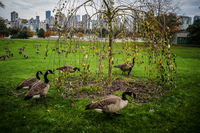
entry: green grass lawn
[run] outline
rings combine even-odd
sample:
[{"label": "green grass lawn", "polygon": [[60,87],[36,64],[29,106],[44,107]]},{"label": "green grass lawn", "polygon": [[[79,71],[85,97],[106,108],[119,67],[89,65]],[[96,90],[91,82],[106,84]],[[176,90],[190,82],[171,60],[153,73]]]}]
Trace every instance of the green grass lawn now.
[{"label": "green grass lawn", "polygon": [[[25,93],[28,90],[21,90],[17,91],[16,88],[20,82],[29,77],[35,77],[35,73],[40,69],[43,73],[49,69],[55,70],[56,66],[57,67],[66,64],[70,64],[82,68],[79,63],[93,64],[91,67],[91,73],[95,73],[99,61],[94,54],[88,53],[89,57],[83,60],[83,54],[79,52],[76,54],[70,54],[66,57],[59,58],[60,55],[54,53],[51,48],[55,43],[55,41],[41,40],[23,40],[17,39],[12,42],[8,39],[0,39],[0,56],[7,54],[4,46],[8,47],[10,51],[14,53],[14,56],[9,58],[4,61],[0,59],[0,114],[0,132],[31,132],[35,133],[40,132],[72,132],[76,133],[81,132],[109,132],[107,133],[116,132],[146,132],[158,133],[167,132],[194,133],[199,132],[200,104],[199,96],[200,98],[200,71],[199,67],[200,61],[200,47],[178,46],[172,46],[171,51],[176,54],[177,70],[178,75],[176,79],[177,87],[169,91],[162,97],[151,103],[137,104],[129,99],[130,103],[123,110],[118,111],[124,115],[120,117],[115,117],[111,120],[107,119],[105,115],[97,113],[92,110],[85,111],[85,106],[93,101],[87,98],[75,99],[64,98],[56,92],[56,88],[51,83],[59,73],[55,71],[55,75],[50,75],[48,76],[51,86],[47,95],[47,105],[36,104],[34,98],[24,102]],[[130,75],[134,78],[139,78],[145,75],[142,69],[143,65],[136,65]],[[46,44],[49,44],[49,54],[44,61],[45,48]],[[37,48],[33,48],[33,43],[36,44],[40,43],[43,46],[39,47],[40,53],[36,54]],[[22,55],[18,54],[19,50],[17,50],[26,44],[27,45]],[[118,59],[118,63],[122,63],[123,54],[119,58],[115,54],[114,60]],[[83,42],[81,45],[89,48],[91,42]],[[30,58],[26,59],[23,56],[24,52],[28,54]],[[108,65],[103,70],[106,78]],[[119,92],[115,94],[119,96],[123,93]],[[117,70],[118,75],[121,75],[121,71]],[[75,77],[78,73],[70,74]],[[115,70],[113,67],[113,74],[115,77]],[[74,103],[73,107],[69,104]],[[9,44],[5,44],[5,42],[10,42]],[[76,43],[71,45],[75,47]],[[107,62],[106,58],[103,63]],[[131,59],[133,57],[127,57]]]}]

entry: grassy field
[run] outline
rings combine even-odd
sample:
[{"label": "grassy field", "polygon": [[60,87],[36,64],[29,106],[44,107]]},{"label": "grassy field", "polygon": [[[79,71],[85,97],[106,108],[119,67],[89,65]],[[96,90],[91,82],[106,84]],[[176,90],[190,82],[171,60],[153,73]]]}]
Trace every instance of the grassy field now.
[{"label": "grassy field", "polygon": [[[91,110],[85,112],[85,106],[91,102],[91,99],[86,98],[76,99],[63,98],[62,96],[58,95],[54,86],[51,87],[47,95],[47,105],[36,104],[34,99],[27,101],[23,101],[26,90],[17,91],[16,88],[20,82],[29,77],[35,77],[35,73],[39,70],[43,72],[49,69],[53,69],[64,64],[64,62],[80,67],[83,55],[78,53],[76,56],[70,55],[66,58],[61,58],[59,65],[59,55],[52,52],[50,46],[54,45],[56,41],[49,41],[49,49],[50,53],[44,61],[45,47],[49,40],[15,40],[12,42],[8,39],[0,39],[0,55],[4,55],[7,54],[4,46],[8,47],[10,51],[14,53],[14,56],[9,58],[4,61],[0,59],[0,111],[0,130],[2,133],[13,132],[30,132],[34,133],[39,132],[72,132],[76,133],[95,132],[123,132],[127,133],[138,132],[148,132],[157,133],[167,132],[194,133],[199,132],[200,104],[199,96],[200,98],[200,81],[200,71],[199,67],[200,61],[200,47],[178,46],[172,46],[172,50],[177,56],[176,60],[178,65],[177,70],[178,75],[176,79],[177,84],[177,88],[170,90],[156,101],[151,103],[137,104],[132,101],[124,109],[119,112],[124,115],[121,117],[115,117],[111,120],[107,119],[104,114],[99,114]],[[98,60],[96,57],[89,54],[89,57],[83,61],[87,64],[94,64],[91,68],[91,72],[95,73]],[[134,69],[131,74],[135,78],[144,76],[144,73],[141,68],[141,65],[135,65]],[[19,50],[17,50],[25,45],[27,45],[22,55],[18,54]],[[52,82],[58,74],[57,70],[55,75],[49,75],[48,77]],[[28,54],[30,58],[26,59],[23,56],[24,52]],[[32,44],[42,44],[35,49]],[[81,45],[87,46],[90,43],[85,42]],[[40,49],[40,53],[36,54],[36,49]],[[118,91],[115,95],[120,95],[123,93]],[[106,75],[107,72],[106,67],[103,71]],[[76,77],[77,73],[71,75]],[[115,70],[113,68],[113,74],[115,74]],[[117,74],[122,74],[119,70]],[[73,102],[74,106],[69,105]],[[9,44],[5,44],[5,42],[10,42]],[[119,63],[122,62],[120,59]]]}]

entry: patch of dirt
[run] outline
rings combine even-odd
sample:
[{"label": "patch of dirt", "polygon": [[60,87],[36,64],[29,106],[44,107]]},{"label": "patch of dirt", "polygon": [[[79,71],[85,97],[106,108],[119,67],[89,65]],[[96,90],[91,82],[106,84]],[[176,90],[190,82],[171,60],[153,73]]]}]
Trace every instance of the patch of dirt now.
[{"label": "patch of dirt", "polygon": [[[122,91],[122,92],[126,91],[130,91],[135,93],[136,95],[137,100],[135,100],[135,102],[140,103],[152,102],[155,98],[160,96],[164,94],[166,91],[166,89],[159,89],[156,87],[151,87],[138,84],[133,81],[116,80],[114,81],[113,81],[111,86],[108,86],[105,82],[100,85],[101,87],[102,85],[103,90],[100,90],[87,93],[79,91],[78,92],[78,88],[75,88],[75,94],[73,95],[67,95],[67,98],[86,98],[86,97],[94,100],[95,98],[110,95],[114,95],[112,94],[118,91]],[[91,82],[86,86],[91,86],[95,87],[96,82]]]}]

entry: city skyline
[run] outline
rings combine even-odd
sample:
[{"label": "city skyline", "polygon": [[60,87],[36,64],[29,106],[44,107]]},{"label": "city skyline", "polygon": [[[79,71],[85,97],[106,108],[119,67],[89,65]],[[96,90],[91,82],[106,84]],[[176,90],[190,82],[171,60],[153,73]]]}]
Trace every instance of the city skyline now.
[{"label": "city skyline", "polygon": [[[51,11],[51,15],[53,16],[56,14],[52,12],[58,5],[58,1],[52,0],[37,0],[33,1],[23,0],[13,1],[15,0],[8,0],[10,1],[5,1],[1,2],[5,5],[5,8],[0,8],[0,17],[2,17],[5,19],[11,20],[11,12],[15,11],[16,12],[19,14],[19,18],[27,19],[36,18],[36,16],[40,16],[40,20],[44,21],[46,17],[46,11]],[[196,15],[200,15],[200,7],[199,9],[200,1],[198,0],[189,0],[191,1],[184,0],[179,1],[184,5],[181,6],[181,10],[177,12],[177,15],[181,15],[190,16],[192,17]],[[82,11],[80,11],[76,14],[81,16],[85,14],[87,13],[83,11]],[[174,0],[175,3],[180,0]],[[79,0],[79,2],[82,2],[84,0]],[[91,14],[91,12],[88,13]]]}]

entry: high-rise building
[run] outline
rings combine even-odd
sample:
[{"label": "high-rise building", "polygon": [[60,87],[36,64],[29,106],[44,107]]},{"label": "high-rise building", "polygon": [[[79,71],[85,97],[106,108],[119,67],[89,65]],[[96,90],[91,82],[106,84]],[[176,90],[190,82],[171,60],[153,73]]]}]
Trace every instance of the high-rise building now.
[{"label": "high-rise building", "polygon": [[80,19],[80,15],[75,16],[77,17],[77,20],[79,23]]},{"label": "high-rise building", "polygon": [[200,16],[196,16],[198,15],[194,16],[194,21],[192,22],[194,22],[198,19],[200,19]]},{"label": "high-rise building", "polygon": [[67,22],[67,26],[70,27],[76,27],[77,25],[77,17],[74,15],[70,16],[68,16],[67,20],[68,18]]},{"label": "high-rise building", "polygon": [[36,16],[36,29],[37,29],[41,28],[39,27],[40,25],[40,21],[39,16]]},{"label": "high-rise building", "polygon": [[11,13],[11,20],[12,22],[17,21],[18,17],[18,13],[14,11],[12,12]]},{"label": "high-rise building", "polygon": [[46,19],[49,19],[51,16],[51,11],[46,11]]},{"label": "high-rise building", "polygon": [[55,19],[52,15],[49,19],[49,24],[48,22],[49,26],[48,24],[49,27],[47,27],[47,29],[50,28],[53,28],[55,21]]},{"label": "high-rise building", "polygon": [[187,16],[179,16],[179,18],[182,23],[183,24],[179,27],[182,29],[187,29],[188,26],[192,24],[191,20],[192,22],[192,18]]},{"label": "high-rise building", "polygon": [[87,31],[85,30],[90,29],[90,18],[89,20],[90,16],[87,14],[83,15],[82,16],[82,23],[84,31],[85,34],[86,32]]}]

